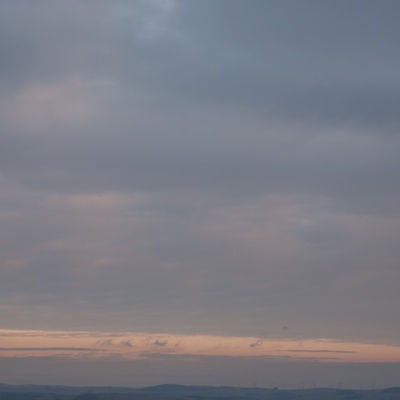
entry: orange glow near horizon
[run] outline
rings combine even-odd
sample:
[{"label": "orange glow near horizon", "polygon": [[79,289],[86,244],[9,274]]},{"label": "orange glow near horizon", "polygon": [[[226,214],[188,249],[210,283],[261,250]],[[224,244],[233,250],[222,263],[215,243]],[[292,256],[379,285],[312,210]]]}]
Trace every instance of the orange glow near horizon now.
[{"label": "orange glow near horizon", "polygon": [[151,355],[165,356],[170,355],[252,357],[266,357],[279,360],[334,362],[400,362],[400,347],[389,345],[338,341],[326,338],[301,340],[283,339],[266,339],[254,337],[237,337],[202,335],[159,334],[149,333],[131,333],[127,332],[117,333],[106,332],[62,331],[0,330],[0,356],[4,357],[53,356],[59,356],[75,358],[101,358],[117,356],[127,359],[145,358]]}]

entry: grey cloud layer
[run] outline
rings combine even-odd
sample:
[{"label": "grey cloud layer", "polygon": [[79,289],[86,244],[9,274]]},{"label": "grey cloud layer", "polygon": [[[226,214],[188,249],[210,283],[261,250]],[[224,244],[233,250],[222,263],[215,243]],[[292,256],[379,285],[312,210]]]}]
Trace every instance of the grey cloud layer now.
[{"label": "grey cloud layer", "polygon": [[3,55],[0,65],[0,190],[1,310],[5,327],[98,329],[199,332],[304,337],[330,336],[358,340],[396,341],[399,268],[399,139],[400,57],[397,48],[399,2],[358,1],[188,1],[164,2],[148,1],[116,2],[72,1],[1,1],[0,46]]},{"label": "grey cloud layer", "polygon": [[[198,356],[194,357],[189,355],[178,356],[164,355],[149,355],[143,360],[129,361],[111,357],[107,362],[101,363],[97,361],[44,357],[14,358],[16,359],[0,358],[0,368],[3,372],[3,378],[12,383],[24,383],[29,382],[38,384],[81,385],[99,385],[106,382],[114,386],[146,386],[158,384],[162,382],[172,382],[187,384],[220,385],[222,381],[229,385],[234,385],[269,387],[278,386],[285,389],[317,386],[326,387],[358,388],[362,385],[367,389],[396,386],[398,381],[398,364],[383,363],[359,364],[326,363],[317,361],[305,362],[298,360],[278,360],[234,357]],[[87,376],[87,371],[91,371],[90,377]]]}]

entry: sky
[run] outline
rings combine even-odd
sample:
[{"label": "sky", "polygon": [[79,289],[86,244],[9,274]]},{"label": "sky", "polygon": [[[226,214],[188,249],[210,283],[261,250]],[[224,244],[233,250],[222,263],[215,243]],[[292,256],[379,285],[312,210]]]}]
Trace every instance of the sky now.
[{"label": "sky", "polygon": [[400,54],[398,50],[400,2],[394,0],[85,0],[0,0],[0,375],[3,383],[22,383],[141,386],[164,383],[297,387],[379,387],[399,385],[400,363],[400,290],[400,182]]}]

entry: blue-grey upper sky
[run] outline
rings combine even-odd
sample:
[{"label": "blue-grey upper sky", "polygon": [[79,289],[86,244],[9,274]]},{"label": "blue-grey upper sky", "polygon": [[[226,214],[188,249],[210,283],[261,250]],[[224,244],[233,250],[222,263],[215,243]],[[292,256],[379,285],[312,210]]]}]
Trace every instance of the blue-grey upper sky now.
[{"label": "blue-grey upper sky", "polygon": [[0,0],[0,317],[2,329],[117,331],[259,337],[298,340],[325,338],[341,341],[370,342],[399,345],[400,215],[400,101],[399,2],[362,0],[113,0]]}]

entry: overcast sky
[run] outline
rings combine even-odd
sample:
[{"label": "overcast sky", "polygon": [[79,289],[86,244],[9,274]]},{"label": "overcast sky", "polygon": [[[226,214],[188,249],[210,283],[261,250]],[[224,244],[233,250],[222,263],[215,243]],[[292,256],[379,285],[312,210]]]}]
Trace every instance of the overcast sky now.
[{"label": "overcast sky", "polygon": [[[396,359],[380,359],[382,375],[376,384],[393,385],[400,368],[399,338],[400,270],[400,77],[399,26],[400,2],[396,0],[112,0],[0,0],[0,328],[18,336],[39,329],[41,338],[52,332],[115,332],[128,332],[121,347],[128,349],[138,334],[151,337],[154,358],[137,358],[137,385],[163,382],[237,384],[246,370],[253,385],[251,374],[260,368],[260,358],[251,358],[250,350],[261,352],[269,341],[296,344],[307,343],[343,343],[343,350],[321,349],[336,352],[334,362],[348,362],[339,357],[362,343],[390,346]],[[130,384],[129,376],[120,374],[134,361],[122,353],[90,362],[91,375],[74,377],[61,354],[50,356],[43,343],[34,355],[23,353],[38,364],[33,373],[24,361],[24,372],[6,373],[11,360],[22,362],[20,350],[1,352],[0,369],[10,382],[102,384]],[[187,362],[182,348],[168,347],[169,358],[163,358],[171,375],[152,374],[149,364],[157,370],[161,348],[173,342],[158,335],[201,338],[184,351],[201,355],[201,369],[184,379]],[[248,349],[239,354],[200,352],[202,334],[218,343],[248,337]],[[378,368],[374,356],[366,356],[363,363],[341,367],[354,386]],[[264,360],[273,379],[257,383],[264,386],[284,380],[283,375],[297,377],[293,362]],[[308,371],[328,384],[317,364],[330,360],[314,359]],[[103,363],[126,378],[104,377]],[[1,336],[0,348],[17,348]],[[214,368],[223,375],[203,375]],[[102,348],[116,344],[105,339]],[[288,385],[301,382],[287,378]]]}]

